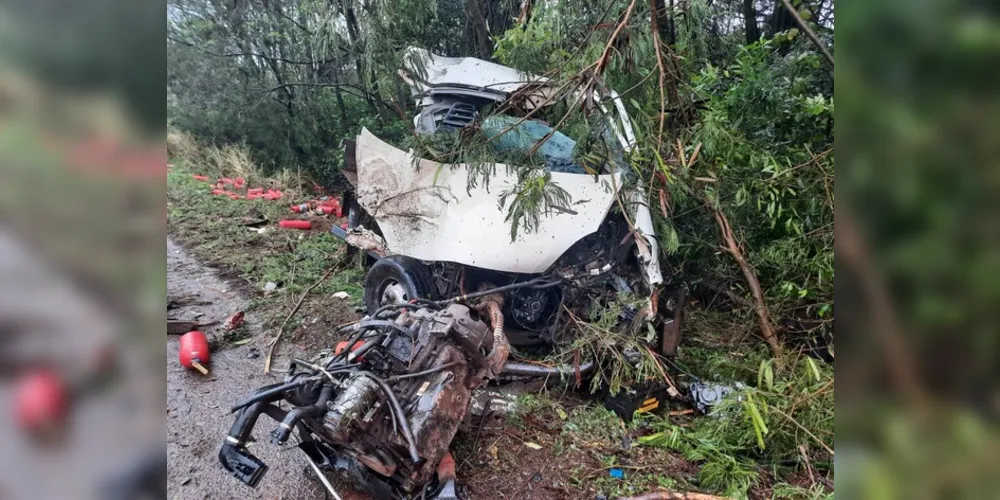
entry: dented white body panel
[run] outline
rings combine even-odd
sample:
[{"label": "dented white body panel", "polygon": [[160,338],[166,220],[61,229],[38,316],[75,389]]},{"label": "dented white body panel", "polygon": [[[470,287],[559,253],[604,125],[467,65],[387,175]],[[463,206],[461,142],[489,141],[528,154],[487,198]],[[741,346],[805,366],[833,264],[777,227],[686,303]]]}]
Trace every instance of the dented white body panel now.
[{"label": "dented white body panel", "polygon": [[422,159],[418,168],[413,168],[413,155],[384,142],[365,129],[357,138],[358,203],[378,222],[384,236],[388,253],[404,255],[428,261],[447,261],[499,271],[522,273],[540,273],[546,270],[577,241],[597,230],[614,202],[614,186],[620,186],[620,173],[613,182],[609,173],[596,179],[588,175],[552,173],[552,180],[571,194],[574,204],[571,208],[576,214],[556,211],[543,215],[537,231],[519,233],[515,242],[510,240],[510,221],[505,221],[508,206],[499,206],[500,193],[516,184],[516,176],[499,164],[487,190],[483,185],[467,191],[468,171],[465,165],[445,165]]},{"label": "dented white body panel", "polygon": [[415,69],[418,65],[414,64],[409,73],[404,72],[403,77],[408,81],[415,93],[422,93],[435,86],[461,85],[506,93],[512,93],[531,83],[545,83],[548,79],[494,63],[471,57],[446,57],[433,54],[423,49],[412,47],[406,50],[405,56],[411,63],[418,63],[424,73],[418,76]]},{"label": "dented white body panel", "polygon": [[[356,142],[357,201],[377,222],[384,236],[386,253],[404,255],[427,261],[446,261],[498,271],[536,274],[548,270],[572,245],[598,229],[615,200],[615,189],[621,185],[621,173],[598,176],[552,172],[552,181],[571,195],[573,213],[557,211],[543,214],[537,231],[520,231],[515,242],[510,239],[510,221],[506,221],[509,205],[499,206],[499,195],[516,184],[516,176],[499,163],[488,187],[468,188],[468,168],[464,165],[444,165],[423,158],[416,169],[412,152],[401,151],[363,129]],[[503,102],[516,93],[525,110],[550,103],[549,95],[554,92],[548,79],[471,57],[454,58],[438,56],[418,48],[408,48],[400,75],[409,84],[422,112],[413,118],[417,132],[431,130],[452,103],[463,98]],[[634,221],[637,251],[647,285],[662,283],[655,232],[642,185],[623,193],[622,199]],[[610,94],[589,97],[609,120],[614,137],[626,153],[632,151],[637,143],[628,114],[618,94],[610,90]]]}]

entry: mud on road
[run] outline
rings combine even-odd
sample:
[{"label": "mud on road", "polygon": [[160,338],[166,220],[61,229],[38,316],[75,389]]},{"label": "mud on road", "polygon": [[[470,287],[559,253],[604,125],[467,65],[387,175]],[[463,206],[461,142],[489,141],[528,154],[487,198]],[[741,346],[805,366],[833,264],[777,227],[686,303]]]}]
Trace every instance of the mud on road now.
[{"label": "mud on road", "polygon": [[[222,333],[221,322],[236,312],[245,310],[249,302],[238,291],[218,277],[213,270],[200,264],[181,247],[167,239],[167,276],[168,300],[177,305],[168,312],[171,318],[203,322],[222,321],[202,329],[214,346],[208,377],[185,369],[178,362],[178,336],[167,336],[167,399],[168,491],[170,500],[251,498],[274,500],[321,500],[325,498],[321,486],[303,473],[308,466],[301,453],[291,445],[284,447],[272,446],[266,441],[274,423],[265,417],[260,418],[253,434],[261,443],[251,443],[249,450],[271,467],[256,489],[246,486],[223,470],[217,458],[219,449],[234,419],[229,406],[261,386],[281,381],[282,373],[263,374],[263,364],[266,342],[271,339],[260,327],[260,319],[251,314],[246,315],[244,326],[252,340],[247,344],[236,346],[217,341]],[[341,485],[337,489],[345,499],[359,500],[366,497],[354,494]],[[279,367],[284,364],[276,360]]]}]

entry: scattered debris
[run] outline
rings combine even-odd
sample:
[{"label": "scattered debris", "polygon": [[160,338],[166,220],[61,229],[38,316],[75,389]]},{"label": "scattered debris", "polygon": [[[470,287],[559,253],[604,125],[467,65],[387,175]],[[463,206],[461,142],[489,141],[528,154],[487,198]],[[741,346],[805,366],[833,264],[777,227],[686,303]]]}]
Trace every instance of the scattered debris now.
[{"label": "scattered debris", "polygon": [[515,413],[518,407],[516,395],[506,392],[489,389],[482,389],[474,392],[472,402],[470,406],[470,415],[479,418],[485,418],[489,416],[503,417],[507,415]]},{"label": "scattered debris", "polygon": [[267,223],[268,219],[262,215],[258,217],[243,217],[241,220],[243,225],[251,227],[255,226],[259,226]]},{"label": "scattered debris", "polygon": [[204,323],[193,321],[168,320],[167,323],[167,335],[181,335],[200,328],[218,323],[218,321],[208,322]]},{"label": "scattered debris", "polygon": [[542,446],[534,442],[524,442],[525,446],[531,449],[538,450],[542,449]]},{"label": "scattered debris", "polygon": [[325,196],[317,200],[311,200],[307,202],[290,206],[290,211],[297,213],[313,213],[317,215],[323,215],[334,214],[337,218],[342,215],[341,204],[336,200]]},{"label": "scattered debris", "polygon": [[[246,182],[244,178],[239,178],[233,179],[224,177],[218,179],[212,186],[211,194],[226,196],[235,200],[244,198],[250,200],[259,199],[274,200],[282,198],[284,194],[279,190],[269,189],[265,192],[263,188],[248,189],[245,196],[235,191],[242,191],[246,186]],[[198,174],[193,174],[194,179],[201,181],[209,182],[209,177]]]},{"label": "scattered debris", "polygon": [[277,283],[269,281],[268,281],[262,289],[266,292],[271,292],[276,291],[278,287]]},{"label": "scattered debris", "polygon": [[284,228],[288,228],[306,230],[310,230],[312,226],[311,222],[307,220],[279,220],[279,226]]},{"label": "scattered debris", "polygon": [[378,234],[363,227],[358,227],[347,231],[345,240],[348,244],[365,251],[373,252],[380,257],[388,255],[386,248],[385,240]]},{"label": "scattered debris", "polygon": [[210,305],[212,302],[197,299],[195,296],[189,295],[175,298],[168,298],[167,305],[167,311],[181,307],[192,306]]},{"label": "scattered debris", "polygon": [[333,298],[340,299],[346,299],[350,298],[350,294],[344,291],[340,291],[333,294]]},{"label": "scattered debris", "polygon": [[642,495],[630,497],[623,497],[618,500],[728,500],[727,498],[708,494],[693,492],[677,492],[664,490],[648,493]]},{"label": "scattered debris", "polygon": [[225,322],[223,326],[226,330],[232,330],[238,327],[243,323],[244,319],[244,311],[239,311],[233,315],[228,318]]},{"label": "scattered debris", "polygon": [[624,470],[620,468],[611,468],[609,471],[609,475],[611,478],[618,479],[624,479],[625,475]]},{"label": "scattered debris", "polygon": [[696,408],[703,414],[707,414],[711,407],[722,401],[723,399],[737,390],[741,389],[745,386],[739,382],[732,386],[717,383],[697,381],[691,384],[689,389]]}]

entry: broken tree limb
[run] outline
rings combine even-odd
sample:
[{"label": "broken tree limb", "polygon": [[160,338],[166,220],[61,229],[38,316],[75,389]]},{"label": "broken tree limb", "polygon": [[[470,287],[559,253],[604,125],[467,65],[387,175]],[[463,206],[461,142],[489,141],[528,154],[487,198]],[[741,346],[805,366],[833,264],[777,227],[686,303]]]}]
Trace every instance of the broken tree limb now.
[{"label": "broken tree limb", "polygon": [[661,46],[657,16],[656,0],[649,0],[651,16],[650,17],[651,31],[657,62],[659,80],[658,81],[660,105],[659,121],[657,139],[657,150],[661,149],[665,118],[666,98],[664,84],[665,86],[666,71],[664,67]]},{"label": "broken tree limb", "polygon": [[923,406],[927,399],[921,374],[918,370],[917,359],[906,338],[906,334],[897,315],[895,304],[881,273],[877,269],[863,235],[854,218],[853,214],[846,209],[839,208],[836,215],[838,222],[835,226],[835,250],[838,260],[845,263],[845,268],[858,280],[863,297],[870,306],[870,319],[874,323],[871,332],[884,351],[887,370],[894,384],[909,403]]},{"label": "broken tree limb", "polygon": [[706,205],[712,213],[719,227],[724,243],[723,250],[730,254],[737,263],[752,293],[754,310],[758,319],[758,324],[762,337],[770,346],[775,356],[781,356],[782,348],[770,321],[769,314],[758,278],[746,260],[726,217],[718,207],[711,203],[706,201]]},{"label": "broken tree limb", "polygon": [[627,497],[623,497],[618,500],[727,500],[726,497],[722,497],[708,494],[693,492],[680,492],[666,490],[660,491],[652,492],[637,496]]},{"label": "broken tree limb", "polygon": [[832,69],[834,66],[834,58],[827,48],[818,37],[788,0],[781,0],[787,10],[797,23],[803,30],[807,36],[822,53],[831,65]]},{"label": "broken tree limb", "polygon": [[296,304],[283,321],[275,338],[271,341],[265,361],[264,373],[269,373],[272,359],[274,351],[284,332],[285,328],[290,320],[299,309],[310,292],[325,280],[338,266],[335,265],[329,269],[313,284],[303,292]]},{"label": "broken tree limb", "polygon": [[679,397],[680,393],[673,381],[665,371],[662,366],[659,359],[650,347],[646,345],[644,345],[659,372],[667,385],[667,392],[672,397]]},{"label": "broken tree limb", "polygon": [[835,454],[834,449],[829,446],[822,440],[792,417],[778,409],[772,407],[772,410],[785,418],[804,432],[829,453],[832,458]]},{"label": "broken tree limb", "polygon": [[626,10],[621,21],[616,28],[609,39],[600,57],[593,66],[595,69],[594,73],[598,76],[603,74],[604,70],[607,65],[610,58],[610,53],[616,40],[621,32],[627,24],[629,20],[634,7],[635,7],[636,1],[632,0]]},{"label": "broken tree limb", "polygon": [[810,461],[808,455],[805,445],[800,445],[797,447],[801,457],[806,467],[807,472],[810,479],[810,487],[815,485],[816,481],[814,472]]}]

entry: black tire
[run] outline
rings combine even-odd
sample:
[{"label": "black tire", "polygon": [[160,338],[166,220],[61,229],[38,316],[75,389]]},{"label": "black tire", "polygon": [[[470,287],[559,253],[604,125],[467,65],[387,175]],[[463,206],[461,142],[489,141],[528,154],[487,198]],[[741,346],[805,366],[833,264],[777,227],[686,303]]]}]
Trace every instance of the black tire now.
[{"label": "black tire", "polygon": [[400,285],[405,295],[401,297],[395,297],[396,302],[407,301],[417,298],[435,299],[433,280],[428,267],[416,259],[398,255],[383,258],[377,261],[368,272],[365,278],[364,301],[368,315],[373,313],[386,302],[383,299],[387,289],[391,286]]}]

